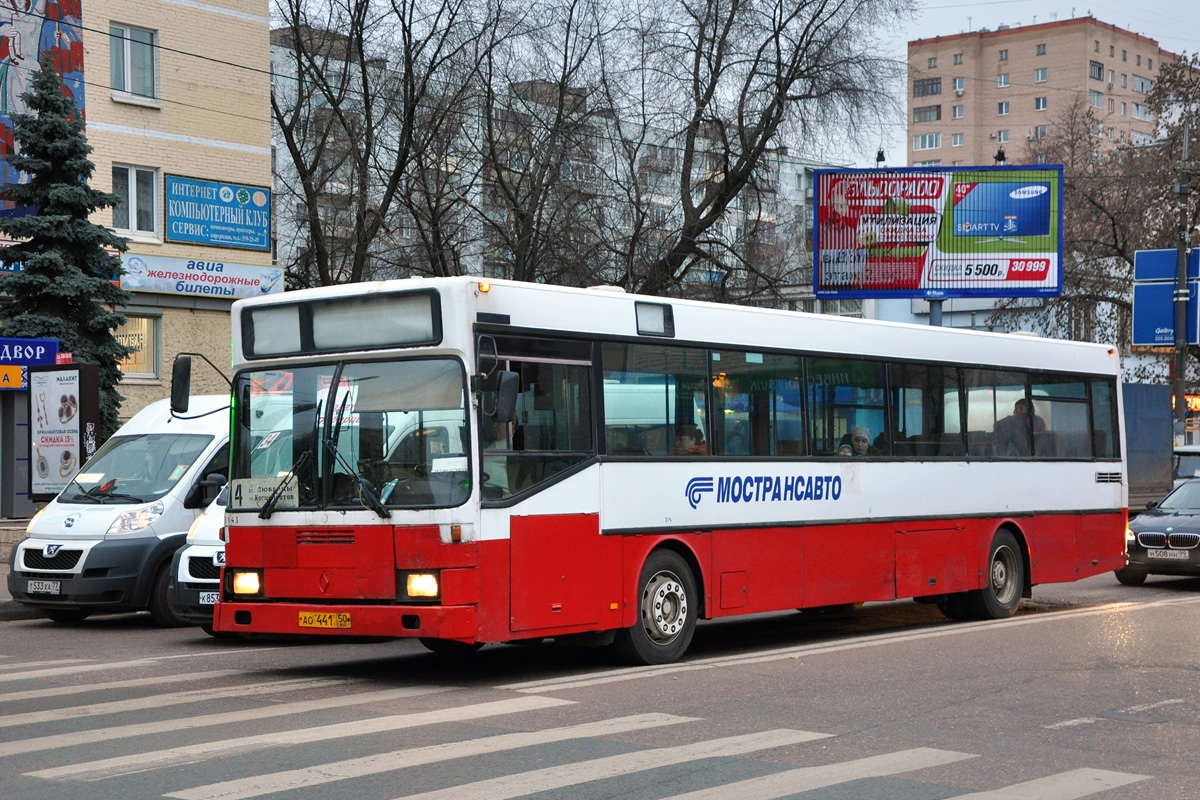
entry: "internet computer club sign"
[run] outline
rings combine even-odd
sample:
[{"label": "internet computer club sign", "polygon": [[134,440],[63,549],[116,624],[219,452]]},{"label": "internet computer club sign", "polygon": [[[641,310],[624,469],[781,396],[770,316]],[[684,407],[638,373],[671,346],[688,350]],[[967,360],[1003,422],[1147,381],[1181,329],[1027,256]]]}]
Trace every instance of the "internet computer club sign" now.
[{"label": "internet computer club sign", "polygon": [[270,251],[270,192],[268,188],[167,175],[165,179],[166,210],[166,236],[168,241],[266,251]]},{"label": "internet computer club sign", "polygon": [[1062,166],[1038,167],[998,167],[912,168],[885,170],[819,170],[817,180],[814,234],[814,291],[821,297],[916,297],[925,298],[1023,296],[1058,296],[1062,286],[1061,238],[1062,234]]}]

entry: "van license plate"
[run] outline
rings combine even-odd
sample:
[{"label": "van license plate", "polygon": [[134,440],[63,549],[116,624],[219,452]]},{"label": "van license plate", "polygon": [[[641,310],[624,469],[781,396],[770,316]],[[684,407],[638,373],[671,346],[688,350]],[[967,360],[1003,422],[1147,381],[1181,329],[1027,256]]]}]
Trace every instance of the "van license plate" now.
[{"label": "van license plate", "polygon": [[221,567],[226,566],[225,551],[220,551],[213,554],[213,562],[214,566]]},{"label": "van license plate", "polygon": [[351,628],[351,614],[340,612],[336,613],[314,612],[308,612],[300,611],[299,616],[299,627],[346,629]]},{"label": "van license plate", "polygon": [[1180,560],[1188,560],[1189,556],[1189,551],[1185,550],[1157,550],[1152,549],[1145,551],[1148,558]]},{"label": "van license plate", "polygon": [[27,587],[27,592],[31,593],[52,594],[57,595],[61,593],[61,581],[35,580],[29,580]]},{"label": "van license plate", "polygon": [[211,605],[216,603],[218,598],[218,592],[201,592],[199,595],[199,603],[202,605]]}]

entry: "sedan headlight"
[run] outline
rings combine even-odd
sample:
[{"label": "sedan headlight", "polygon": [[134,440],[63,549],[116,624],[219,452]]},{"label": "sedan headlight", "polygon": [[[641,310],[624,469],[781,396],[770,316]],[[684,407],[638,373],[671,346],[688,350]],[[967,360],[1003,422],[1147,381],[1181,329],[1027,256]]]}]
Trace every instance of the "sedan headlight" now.
[{"label": "sedan headlight", "polygon": [[1125,534],[1125,538],[1127,545],[1132,543],[1136,540],[1136,535],[1127,527]]},{"label": "sedan headlight", "polygon": [[159,501],[149,506],[125,512],[119,515],[106,532],[110,534],[135,532],[145,529],[162,515],[164,511],[163,503]]}]

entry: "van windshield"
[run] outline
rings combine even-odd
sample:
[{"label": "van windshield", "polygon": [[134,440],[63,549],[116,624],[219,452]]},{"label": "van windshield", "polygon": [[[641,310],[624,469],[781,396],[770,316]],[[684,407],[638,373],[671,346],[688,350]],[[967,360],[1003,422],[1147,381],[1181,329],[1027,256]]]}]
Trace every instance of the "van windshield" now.
[{"label": "van windshield", "polygon": [[364,508],[375,498],[388,508],[446,507],[463,504],[470,495],[465,369],[460,361],[444,357],[396,361],[332,364],[240,373],[233,384],[236,399],[229,509],[259,511],[274,494],[273,509]]},{"label": "van windshield", "polygon": [[57,499],[63,503],[146,503],[160,498],[171,491],[205,450],[214,437],[209,435],[189,434],[142,434],[138,435],[112,436],[75,477]]}]

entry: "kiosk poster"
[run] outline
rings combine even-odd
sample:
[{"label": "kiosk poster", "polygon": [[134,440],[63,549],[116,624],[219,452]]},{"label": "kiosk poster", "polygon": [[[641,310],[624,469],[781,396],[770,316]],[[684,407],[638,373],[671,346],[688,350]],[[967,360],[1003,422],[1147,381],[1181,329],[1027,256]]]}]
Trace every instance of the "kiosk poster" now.
[{"label": "kiosk poster", "polygon": [[70,481],[96,449],[95,433],[98,414],[98,371],[95,365],[75,364],[31,368],[29,375],[29,419],[30,443],[29,496],[36,501],[52,498],[68,485]]},{"label": "kiosk poster", "polygon": [[972,167],[818,171],[814,234],[814,293],[824,297],[885,297],[1056,296],[1061,293],[1062,167]]}]

